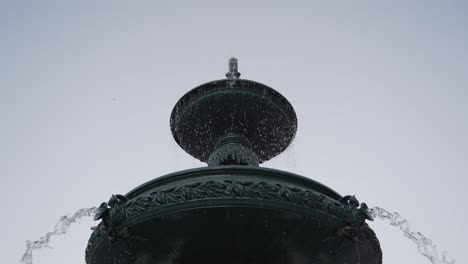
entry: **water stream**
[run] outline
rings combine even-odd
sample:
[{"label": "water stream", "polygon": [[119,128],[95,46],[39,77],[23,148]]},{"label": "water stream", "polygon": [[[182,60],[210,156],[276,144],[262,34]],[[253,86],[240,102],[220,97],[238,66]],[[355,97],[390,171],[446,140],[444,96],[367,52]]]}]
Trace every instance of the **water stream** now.
[{"label": "water stream", "polygon": [[433,244],[432,240],[426,237],[419,232],[415,232],[410,230],[410,226],[408,221],[395,212],[393,214],[385,209],[378,207],[373,207],[370,211],[373,217],[386,221],[388,221],[391,226],[398,227],[402,231],[404,236],[411,240],[412,242],[416,244],[418,252],[431,261],[432,264],[455,264],[455,260],[449,259],[446,252],[439,253],[437,246]]},{"label": "water stream", "polygon": [[35,241],[26,241],[26,250],[22,257],[21,262],[23,264],[32,264],[32,254],[34,250],[39,250],[43,248],[49,247],[50,239],[54,236],[62,235],[66,233],[72,223],[74,223],[80,219],[84,217],[89,217],[94,216],[97,208],[94,207],[90,208],[86,208],[76,211],[73,215],[69,216],[62,216],[59,221],[55,226],[53,231],[45,233],[46,235]]}]

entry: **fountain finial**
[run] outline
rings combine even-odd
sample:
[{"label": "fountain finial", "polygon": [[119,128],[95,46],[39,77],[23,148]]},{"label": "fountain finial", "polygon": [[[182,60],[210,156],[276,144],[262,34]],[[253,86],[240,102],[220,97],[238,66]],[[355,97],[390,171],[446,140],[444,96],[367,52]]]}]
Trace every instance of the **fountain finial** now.
[{"label": "fountain finial", "polygon": [[241,74],[238,71],[238,62],[237,58],[233,57],[231,57],[229,61],[229,72],[225,74],[228,79],[239,79]]}]

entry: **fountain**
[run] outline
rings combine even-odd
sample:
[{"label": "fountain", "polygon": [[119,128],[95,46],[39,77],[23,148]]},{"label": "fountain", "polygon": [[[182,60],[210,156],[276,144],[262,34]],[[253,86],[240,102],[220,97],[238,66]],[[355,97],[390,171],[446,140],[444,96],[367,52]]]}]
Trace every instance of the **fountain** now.
[{"label": "fountain", "polygon": [[92,234],[86,250],[86,262],[90,264],[133,263],[138,264],[161,263],[321,263],[375,264],[382,263],[382,252],[377,237],[365,222],[372,219],[372,214],[365,203],[360,203],[353,195],[342,196],[331,189],[308,178],[283,171],[259,167],[262,162],[269,160],[284,151],[295,137],[297,122],[295,111],[286,98],[272,88],[257,82],[241,79],[236,58],[231,58],[226,79],[209,82],[192,89],[178,101],[171,115],[170,126],[174,140],[189,154],[209,165],[206,167],[180,171],[154,179],[137,187],[125,195],[114,195],[96,210],[95,220],[102,220]]},{"label": "fountain", "polygon": [[94,217],[101,222],[94,230],[87,247],[86,258],[87,263],[129,263],[133,264],[206,262],[249,263],[382,263],[382,254],[377,237],[364,221],[375,219],[386,221],[389,225],[399,228],[403,235],[415,244],[419,253],[433,264],[455,264],[455,260],[448,257],[445,251],[440,253],[438,247],[428,238],[419,232],[412,231],[408,221],[398,214],[379,207],[368,208],[365,203],[360,204],[354,195],[341,196],[332,190],[308,178],[278,170],[259,168],[259,164],[281,153],[293,140],[297,126],[295,112],[287,100],[277,92],[263,84],[241,79],[236,59],[232,58],[229,63],[229,71],[226,75],[227,79],[207,83],[192,90],[179,100],[171,116],[171,129],[176,142],[191,155],[207,163],[209,167],[182,171],[161,177],[140,186],[126,195],[112,195],[110,200],[97,207],[79,209],[74,214],[62,216],[52,231],[48,232],[38,240],[26,242],[26,249],[21,259],[22,264],[33,264],[33,251],[49,248],[52,237],[66,234],[70,225],[85,217]]}]

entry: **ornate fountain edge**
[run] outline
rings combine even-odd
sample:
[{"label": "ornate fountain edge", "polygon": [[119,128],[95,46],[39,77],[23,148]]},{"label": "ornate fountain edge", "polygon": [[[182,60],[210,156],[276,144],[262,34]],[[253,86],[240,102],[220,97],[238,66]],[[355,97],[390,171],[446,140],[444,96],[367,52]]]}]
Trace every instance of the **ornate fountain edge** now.
[{"label": "ornate fountain edge", "polygon": [[210,200],[222,198],[236,200],[268,201],[278,203],[288,204],[312,210],[317,210],[341,219],[346,226],[352,226],[358,228],[363,235],[369,240],[380,255],[382,255],[378,239],[375,234],[365,223],[367,216],[367,206],[357,207],[353,205],[345,204],[314,191],[280,184],[262,181],[211,180],[205,180],[145,193],[123,203],[119,203],[109,209],[110,226],[104,226],[101,222],[92,234],[89,240],[85,257],[87,264],[95,248],[106,236],[112,239],[118,239],[118,236],[125,236],[127,231],[126,224],[144,213],[155,211],[162,208],[188,202]]}]

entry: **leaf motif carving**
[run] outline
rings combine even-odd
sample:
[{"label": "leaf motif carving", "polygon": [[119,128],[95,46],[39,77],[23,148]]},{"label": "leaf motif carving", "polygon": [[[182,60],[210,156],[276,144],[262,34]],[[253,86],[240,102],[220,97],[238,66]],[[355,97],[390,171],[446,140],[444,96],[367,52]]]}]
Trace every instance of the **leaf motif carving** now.
[{"label": "leaf motif carving", "polygon": [[[214,198],[251,199],[255,199],[285,203],[302,206],[307,208],[324,211],[324,212],[335,216],[347,222],[352,223],[364,224],[364,222],[359,220],[356,208],[351,208],[344,206],[340,203],[328,197],[311,190],[297,188],[275,183],[260,181],[235,181],[229,180],[219,181],[209,180],[179,186],[151,192],[143,195],[138,196],[130,200],[125,204],[116,208],[112,213],[112,217],[114,217],[120,221],[126,218],[129,219],[148,211],[155,210],[163,206],[197,200]],[[105,230],[97,228],[91,236],[86,252],[87,257],[96,244],[96,241],[105,236]]]}]

